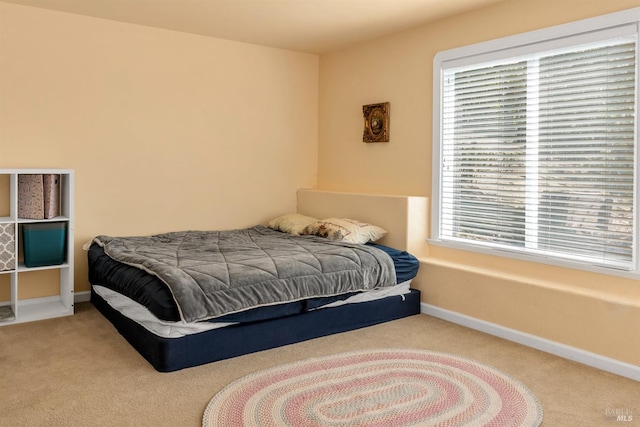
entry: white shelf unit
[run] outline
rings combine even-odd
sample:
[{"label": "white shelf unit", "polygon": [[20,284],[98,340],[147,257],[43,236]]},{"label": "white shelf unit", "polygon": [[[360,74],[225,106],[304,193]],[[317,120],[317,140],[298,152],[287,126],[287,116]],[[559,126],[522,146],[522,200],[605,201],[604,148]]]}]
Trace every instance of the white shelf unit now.
[{"label": "white shelf unit", "polygon": [[[0,275],[10,275],[10,301],[0,301],[0,326],[66,316],[74,314],[74,171],[67,169],[0,169],[0,175],[9,176],[9,216],[0,217],[0,224],[12,224],[14,232],[14,247],[15,265],[13,269],[0,271]],[[44,223],[42,222],[66,222],[66,234],[64,263],[57,265],[34,267],[26,267],[23,261],[19,261],[19,251],[22,247],[22,224]],[[18,176],[24,174],[53,174],[60,175],[60,216],[49,219],[39,220],[22,218],[18,218]],[[20,276],[39,270],[59,270],[59,291],[58,295],[24,299],[19,299]],[[7,201],[1,200],[0,206],[6,206]]]}]

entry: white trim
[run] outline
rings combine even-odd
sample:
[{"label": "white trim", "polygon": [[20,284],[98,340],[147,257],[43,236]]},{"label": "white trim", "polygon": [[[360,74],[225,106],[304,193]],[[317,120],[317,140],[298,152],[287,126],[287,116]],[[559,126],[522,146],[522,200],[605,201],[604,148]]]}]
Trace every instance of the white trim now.
[{"label": "white trim", "polygon": [[0,169],[0,174],[73,174],[75,170],[71,169],[48,168],[42,169],[24,168],[26,169]]},{"label": "white trim", "polygon": [[425,314],[498,337],[561,357],[573,361],[638,381],[640,381],[640,367],[624,362],[580,349],[496,324],[421,302],[421,313]]},{"label": "white trim", "polygon": [[83,291],[81,292],[75,292],[74,295],[74,303],[89,302],[91,294],[90,291]]},{"label": "white trim", "polygon": [[559,25],[491,40],[438,52],[434,58],[434,62],[440,63],[458,61],[462,58],[476,58],[490,52],[502,52],[519,48],[526,48],[533,44],[555,41],[605,30],[619,31],[619,27],[630,25],[637,25],[640,20],[640,7],[629,9]]},{"label": "white trim", "polygon": [[477,242],[473,244],[453,240],[426,239],[428,244],[443,247],[488,255],[496,256],[549,265],[608,275],[640,280],[640,269],[630,270],[619,269],[611,267],[607,268],[602,266],[592,265],[582,262],[575,261],[569,258],[552,257],[542,253],[526,252],[520,248],[503,247]]}]

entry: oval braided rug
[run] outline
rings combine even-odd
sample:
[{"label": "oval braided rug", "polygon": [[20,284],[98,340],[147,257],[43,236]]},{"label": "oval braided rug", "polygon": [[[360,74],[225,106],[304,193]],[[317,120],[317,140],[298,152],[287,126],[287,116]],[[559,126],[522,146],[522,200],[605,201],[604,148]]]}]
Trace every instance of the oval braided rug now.
[{"label": "oval braided rug", "polygon": [[230,384],[210,400],[203,418],[203,427],[236,426],[385,426],[540,426],[543,414],[541,406],[535,395],[520,382],[489,366],[454,355],[429,351],[400,349],[381,349],[346,353],[305,360],[280,366],[246,376]]}]

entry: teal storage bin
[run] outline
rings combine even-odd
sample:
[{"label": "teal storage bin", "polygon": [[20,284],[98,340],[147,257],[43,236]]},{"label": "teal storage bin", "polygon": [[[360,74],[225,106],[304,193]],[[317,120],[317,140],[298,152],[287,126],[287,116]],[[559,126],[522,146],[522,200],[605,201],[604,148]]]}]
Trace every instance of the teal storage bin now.
[{"label": "teal storage bin", "polygon": [[23,236],[24,262],[27,267],[35,267],[64,264],[65,258],[66,232],[66,222],[47,222],[45,223],[31,223],[22,225]]}]

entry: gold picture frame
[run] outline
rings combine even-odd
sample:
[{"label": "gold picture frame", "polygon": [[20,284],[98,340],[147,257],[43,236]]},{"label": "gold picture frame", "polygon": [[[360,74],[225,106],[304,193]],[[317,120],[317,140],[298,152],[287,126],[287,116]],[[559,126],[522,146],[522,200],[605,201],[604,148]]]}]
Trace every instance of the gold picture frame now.
[{"label": "gold picture frame", "polygon": [[364,123],[363,142],[389,142],[389,118],[390,106],[388,101],[383,103],[364,105],[363,107]]}]

